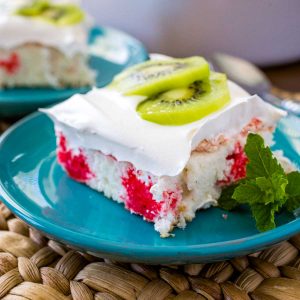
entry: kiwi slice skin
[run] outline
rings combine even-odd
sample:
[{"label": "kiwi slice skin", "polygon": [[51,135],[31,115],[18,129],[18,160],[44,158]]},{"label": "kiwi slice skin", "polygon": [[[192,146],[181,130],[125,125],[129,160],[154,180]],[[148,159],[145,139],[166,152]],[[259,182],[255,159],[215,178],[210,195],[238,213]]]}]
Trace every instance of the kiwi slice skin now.
[{"label": "kiwi slice skin", "polygon": [[79,23],[83,21],[85,17],[85,15],[81,9],[77,6],[72,4],[52,4],[46,0],[37,0],[30,5],[22,7],[15,13],[22,16],[29,17],[43,21],[59,26],[63,26],[72,25]]},{"label": "kiwi slice skin", "polygon": [[222,108],[230,102],[230,95],[225,74],[212,72],[209,81],[196,82],[187,87],[174,89],[148,98],[142,102],[137,107],[137,111],[141,118],[148,121],[163,125],[182,125],[194,122]]},{"label": "kiwi slice skin", "polygon": [[149,96],[157,94],[161,92],[180,87],[185,87],[197,80],[201,80],[209,77],[209,65],[204,58],[195,56],[193,57],[182,59],[170,59],[155,61],[149,61],[133,66],[115,77],[109,88],[115,89],[126,95],[140,95]]}]

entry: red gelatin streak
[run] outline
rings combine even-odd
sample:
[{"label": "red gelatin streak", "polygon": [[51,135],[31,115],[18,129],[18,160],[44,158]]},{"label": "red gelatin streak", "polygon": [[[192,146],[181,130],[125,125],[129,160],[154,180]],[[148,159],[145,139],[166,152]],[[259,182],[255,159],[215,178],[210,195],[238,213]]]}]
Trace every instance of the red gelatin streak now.
[{"label": "red gelatin streak", "polygon": [[85,182],[95,176],[91,171],[86,161],[86,158],[81,151],[77,154],[73,154],[72,151],[67,148],[66,140],[65,136],[61,135],[60,134],[59,141],[59,148],[57,154],[59,162],[63,165],[70,177],[80,182]]},{"label": "red gelatin streak", "polygon": [[140,171],[135,171],[133,167],[127,170],[127,174],[122,177],[122,184],[126,191],[126,197],[124,197],[125,207],[132,212],[142,215],[145,219],[149,221],[153,221],[160,213],[166,213],[170,211],[175,211],[180,195],[175,191],[163,191],[163,199],[159,202],[154,199],[150,190],[153,184],[151,181],[148,184],[140,180],[137,175]]},{"label": "red gelatin streak", "polygon": [[228,155],[226,159],[228,160],[232,160],[233,162],[232,167],[231,165],[230,173],[228,174],[226,179],[219,182],[217,183],[220,185],[226,185],[244,178],[246,177],[246,166],[248,162],[248,159],[245,153],[243,148],[239,142],[238,141],[235,145],[234,151],[232,154]]},{"label": "red gelatin streak", "polygon": [[161,209],[162,203],[154,200],[150,190],[152,186],[152,183],[147,184],[141,181],[136,175],[133,168],[129,168],[127,172],[126,176],[122,177],[122,184],[127,192],[127,196],[125,200],[125,204],[126,208],[133,212],[137,214],[143,215],[148,221],[153,221],[156,215],[157,216]]},{"label": "red gelatin streak", "polygon": [[4,59],[0,60],[0,68],[2,68],[7,72],[5,73],[13,75],[12,74],[16,73],[20,66],[20,61],[19,57],[16,53],[12,53],[8,59]]},{"label": "red gelatin streak", "polygon": [[[227,175],[226,179],[218,182],[219,185],[227,185],[233,182],[237,181],[246,177],[246,166],[248,162],[248,159],[244,151],[244,149],[241,145],[239,141],[235,145],[234,152],[228,156],[227,156],[226,160],[232,160],[233,162],[231,169],[229,174],[225,174]],[[247,136],[250,132],[257,132],[261,127],[262,129],[263,124],[261,120],[257,118],[253,118],[249,124],[244,127],[241,133],[243,136]]]},{"label": "red gelatin streak", "polygon": [[[132,167],[127,170],[126,175],[122,177],[122,184],[126,191],[126,196],[123,196],[126,208],[132,212],[143,216],[147,221],[153,221],[161,212],[164,213],[175,210],[180,195],[175,191],[163,191],[163,199],[160,203],[154,199],[150,190],[153,184],[149,178],[148,184],[138,178],[138,171],[135,171],[134,167]],[[81,151],[75,154],[68,148],[66,139],[64,135],[60,134],[59,136],[57,156],[59,161],[63,166],[71,178],[83,183],[95,176],[90,169],[85,156]],[[107,156],[113,159],[115,157]]]},{"label": "red gelatin streak", "polygon": [[175,210],[178,200],[181,196],[182,191],[177,192],[169,191],[164,191],[163,194],[163,199],[169,204],[167,208],[169,210]]},{"label": "red gelatin streak", "polygon": [[235,181],[245,178],[246,174],[246,166],[248,162],[248,159],[245,153],[243,148],[239,142],[237,144],[236,142],[234,153],[228,156],[226,159],[229,160],[233,159],[233,164],[231,168],[230,175],[234,180]]}]

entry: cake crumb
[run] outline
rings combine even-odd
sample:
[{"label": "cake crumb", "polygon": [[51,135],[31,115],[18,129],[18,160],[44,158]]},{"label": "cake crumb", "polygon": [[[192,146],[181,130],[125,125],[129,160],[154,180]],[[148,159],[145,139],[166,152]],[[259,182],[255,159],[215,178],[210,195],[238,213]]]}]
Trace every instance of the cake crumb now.
[{"label": "cake crumb", "polygon": [[222,218],[225,220],[229,219],[228,218],[228,214],[222,214]]}]

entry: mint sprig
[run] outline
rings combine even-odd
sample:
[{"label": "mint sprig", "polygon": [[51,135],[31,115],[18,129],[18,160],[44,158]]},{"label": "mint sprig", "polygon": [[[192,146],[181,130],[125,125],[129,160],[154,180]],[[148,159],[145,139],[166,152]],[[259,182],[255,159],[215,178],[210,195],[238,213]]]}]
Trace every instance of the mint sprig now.
[{"label": "mint sprig", "polygon": [[249,161],[246,167],[246,178],[239,182],[224,189],[219,200],[219,206],[224,209],[231,210],[241,204],[249,205],[257,226],[258,230],[263,231],[269,230],[276,227],[275,220],[275,216],[281,209],[285,208],[290,212],[300,207],[300,173],[296,171],[286,175],[282,167],[274,155],[269,147],[265,146],[263,138],[257,134],[250,133],[245,146],[245,152]]},{"label": "mint sprig", "polygon": [[222,191],[222,192],[221,196],[218,201],[218,205],[225,210],[231,211],[239,205],[236,200],[232,198],[232,196],[235,190],[238,185],[238,183],[225,187]]},{"label": "mint sprig", "polygon": [[273,174],[280,174],[285,175],[284,171],[282,167],[274,156],[270,148],[264,145],[264,140],[260,135],[251,133],[248,136],[246,144],[244,150],[248,158],[249,162],[246,167],[247,173],[247,178],[252,179],[259,177],[264,177],[268,178]]},{"label": "mint sprig", "polygon": [[285,204],[286,207],[289,212],[293,211],[300,207],[300,173],[295,171],[288,174],[287,175],[288,180],[288,184],[286,188],[286,191],[288,195],[288,198]]}]

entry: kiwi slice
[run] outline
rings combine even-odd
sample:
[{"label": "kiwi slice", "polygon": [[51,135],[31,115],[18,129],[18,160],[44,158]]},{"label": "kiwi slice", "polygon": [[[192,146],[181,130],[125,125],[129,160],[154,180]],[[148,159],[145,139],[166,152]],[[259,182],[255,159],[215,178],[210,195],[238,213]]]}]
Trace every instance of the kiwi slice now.
[{"label": "kiwi slice", "polygon": [[39,0],[34,2],[33,2],[31,6],[25,6],[18,10],[16,14],[20,15],[35,18],[44,21],[52,23],[59,26],[72,25],[81,22],[84,18],[84,14],[82,10],[78,6],[71,4],[52,4],[48,1],[44,0]]},{"label": "kiwi slice", "polygon": [[220,109],[230,102],[230,95],[225,74],[212,72],[209,81],[197,81],[186,87],[173,89],[150,97],[137,106],[137,111],[140,117],[148,121],[164,125],[181,125],[193,122],[202,118]]},{"label": "kiwi slice", "polygon": [[176,88],[185,87],[195,81],[204,79],[209,77],[209,65],[204,58],[195,56],[193,57],[182,59],[170,59],[154,61],[149,61],[133,66],[115,77],[113,81],[110,85],[110,87],[119,91],[127,95],[142,95],[149,96],[157,94],[161,92]]},{"label": "kiwi slice", "polygon": [[21,7],[18,11],[15,13],[19,15],[31,17],[38,16],[45,10],[50,6],[49,2],[45,0],[36,0],[38,1],[34,1],[32,4]]},{"label": "kiwi slice", "polygon": [[43,20],[48,21],[60,26],[76,24],[76,23],[80,23],[84,18],[84,14],[80,8],[74,5],[70,5],[65,4],[67,5],[54,5],[45,10],[40,16],[40,18],[45,19]]}]

